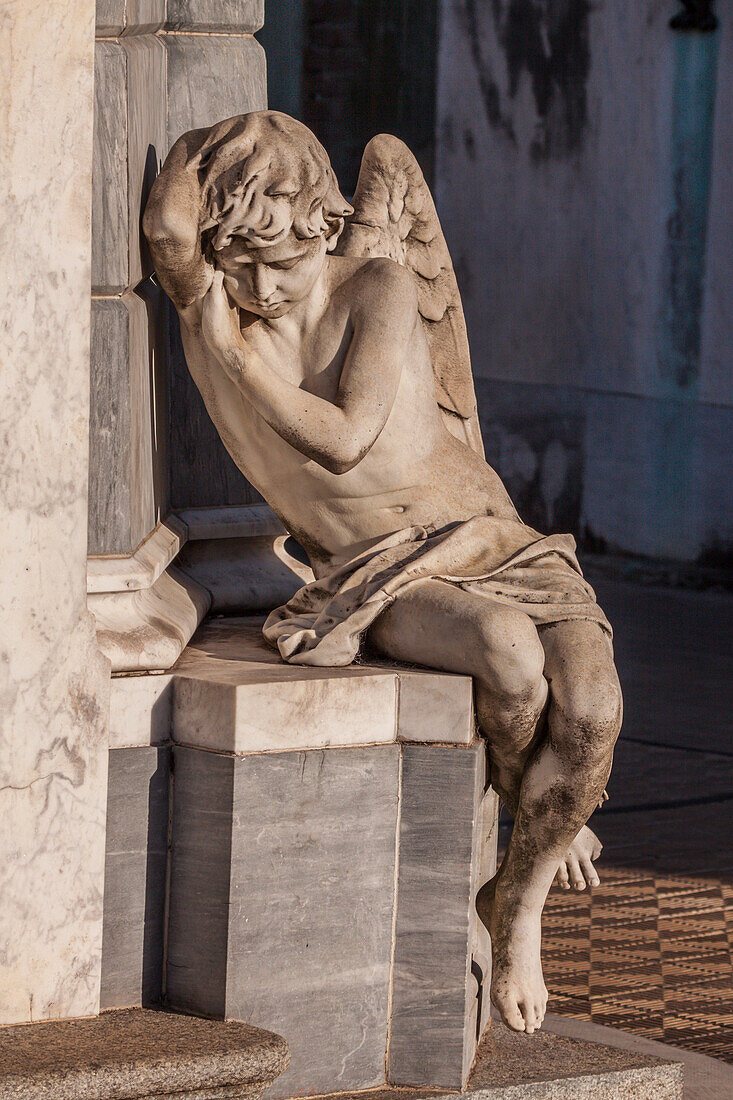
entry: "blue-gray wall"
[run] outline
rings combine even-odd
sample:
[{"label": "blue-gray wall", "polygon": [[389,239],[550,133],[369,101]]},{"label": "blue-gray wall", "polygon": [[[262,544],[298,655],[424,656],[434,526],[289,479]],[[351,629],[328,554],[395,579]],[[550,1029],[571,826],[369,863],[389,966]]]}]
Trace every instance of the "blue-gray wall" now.
[{"label": "blue-gray wall", "polygon": [[724,561],[733,548],[733,22],[728,5],[719,5],[720,27],[714,34],[681,34],[668,26],[679,5],[658,0],[635,3],[519,0],[441,0],[437,104],[436,198],[462,286],[488,458],[504,477],[526,519],[542,528],[570,528],[589,544],[663,559]]}]

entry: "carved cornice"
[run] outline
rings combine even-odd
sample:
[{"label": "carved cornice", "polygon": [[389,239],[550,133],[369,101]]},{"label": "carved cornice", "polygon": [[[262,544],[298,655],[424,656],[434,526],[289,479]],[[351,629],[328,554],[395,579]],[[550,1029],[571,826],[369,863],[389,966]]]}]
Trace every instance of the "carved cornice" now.
[{"label": "carved cornice", "polygon": [[117,556],[92,556],[87,559],[87,594],[135,591],[151,587],[177,555],[187,540],[188,534],[186,524],[172,513],[153,530],[131,555],[123,557]]},{"label": "carved cornice", "polygon": [[187,509],[169,516],[127,557],[89,557],[87,565],[88,605],[96,620],[98,645],[112,663],[112,672],[161,671],[171,668],[209,610],[231,614],[264,612],[285,601],[303,584],[312,579],[311,569],[290,552],[288,534],[268,505]]}]

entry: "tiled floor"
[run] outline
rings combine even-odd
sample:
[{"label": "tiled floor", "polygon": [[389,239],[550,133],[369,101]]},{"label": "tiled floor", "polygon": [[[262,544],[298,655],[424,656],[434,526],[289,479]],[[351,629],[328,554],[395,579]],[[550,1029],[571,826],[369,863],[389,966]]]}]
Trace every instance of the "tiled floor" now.
[{"label": "tiled floor", "polygon": [[553,890],[546,906],[544,928],[544,961],[546,982],[551,993],[549,1010],[625,1030],[733,1062],[733,891],[719,880],[674,876],[658,877],[638,870],[606,869],[604,884],[582,899]]},{"label": "tiled floor", "polygon": [[616,630],[616,651],[627,711],[609,790],[611,802],[590,822],[606,846],[598,866],[603,884],[591,893],[569,894],[553,887],[545,911],[543,956],[552,1012],[623,1029],[733,1063],[733,597],[725,594],[647,588],[594,575],[587,571]]}]

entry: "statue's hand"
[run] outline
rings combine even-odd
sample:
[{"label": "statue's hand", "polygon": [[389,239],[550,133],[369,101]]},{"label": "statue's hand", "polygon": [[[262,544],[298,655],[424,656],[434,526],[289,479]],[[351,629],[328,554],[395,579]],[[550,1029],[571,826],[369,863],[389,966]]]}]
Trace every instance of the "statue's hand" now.
[{"label": "statue's hand", "polygon": [[224,285],[224,272],[215,270],[211,284],[203,300],[202,317],[202,333],[208,346],[222,365],[232,366],[232,353],[243,350],[244,344],[240,328],[239,308],[231,302]]}]

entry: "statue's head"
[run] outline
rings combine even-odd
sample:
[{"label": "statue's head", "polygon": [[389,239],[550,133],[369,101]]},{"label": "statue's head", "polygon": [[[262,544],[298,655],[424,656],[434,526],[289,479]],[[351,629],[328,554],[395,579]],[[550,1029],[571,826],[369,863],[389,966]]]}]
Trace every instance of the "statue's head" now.
[{"label": "statue's head", "polygon": [[278,317],[310,293],[323,266],[326,252],[334,248],[347,216],[353,211],[341,194],[325,150],[306,126],[279,112],[263,111],[240,116],[212,127],[200,155],[200,175],[204,208],[203,241],[209,260],[224,271],[226,288],[234,301],[244,309],[264,317]]}]

